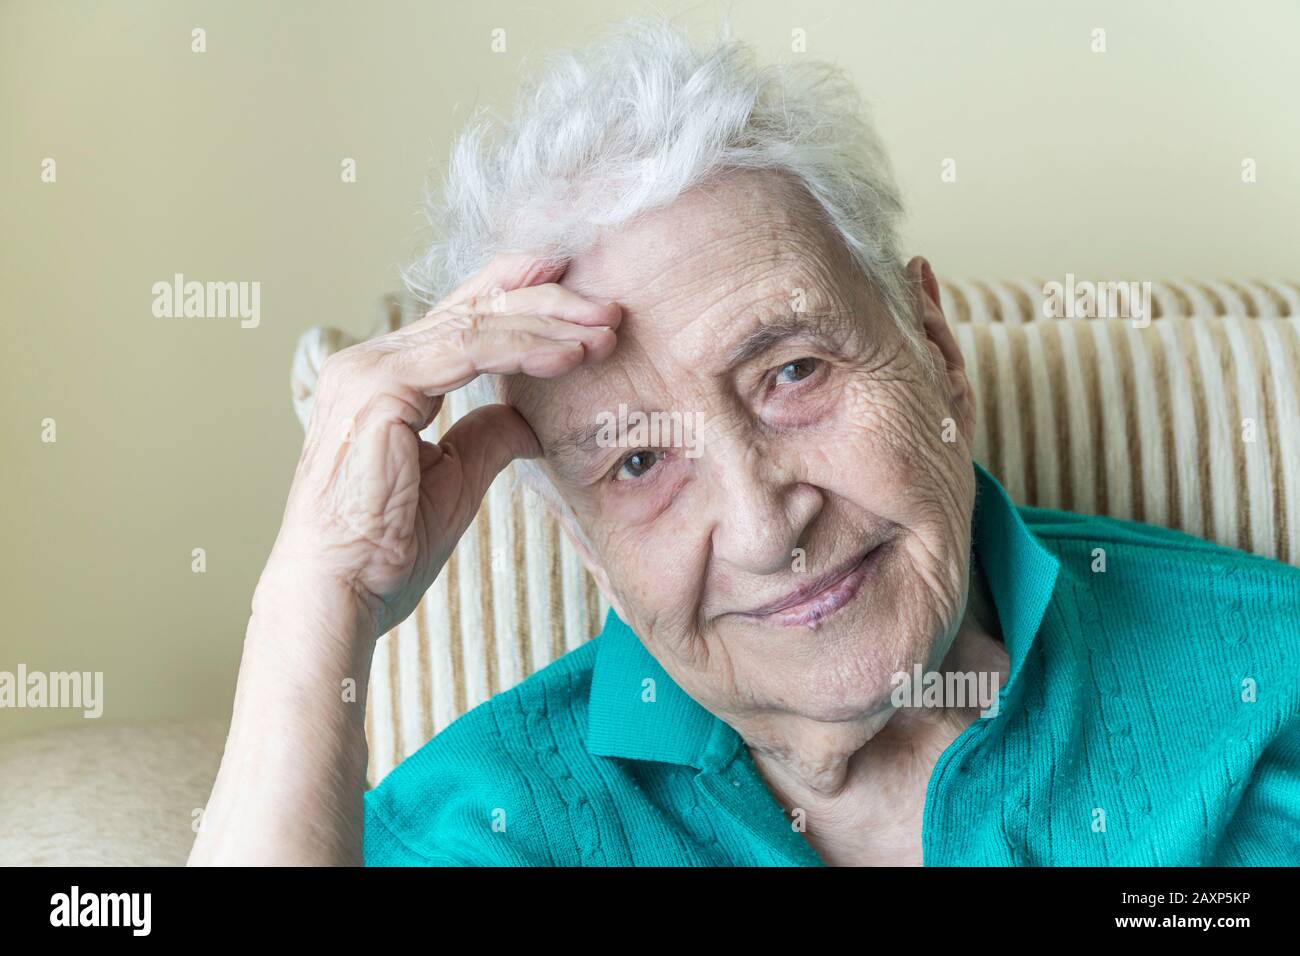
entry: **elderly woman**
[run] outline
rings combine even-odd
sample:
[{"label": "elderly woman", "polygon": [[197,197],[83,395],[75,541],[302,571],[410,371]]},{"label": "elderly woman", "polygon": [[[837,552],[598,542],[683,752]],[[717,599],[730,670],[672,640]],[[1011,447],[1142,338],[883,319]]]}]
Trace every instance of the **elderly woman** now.
[{"label": "elderly woman", "polygon": [[[847,81],[825,65],[760,70],[734,41],[699,53],[669,27],[641,23],[619,30],[587,53],[555,60],[496,142],[473,130],[456,147],[447,185],[443,240],[410,276],[435,304],[419,322],[337,354],[326,363],[281,530],[254,596],[227,750],[190,862],[492,865],[1247,864],[1300,861],[1300,570],[1141,524],[1018,507],[970,455],[976,408],[930,264],[898,255],[899,195]],[[599,637],[462,717],[365,794],[364,686],[376,640],[411,612],[447,560],[495,475],[512,462],[555,511],[613,609]],[[420,439],[448,392],[472,384],[479,406],[433,444]],[[652,444],[607,425],[628,411],[688,416],[698,430],[664,429]]]}]

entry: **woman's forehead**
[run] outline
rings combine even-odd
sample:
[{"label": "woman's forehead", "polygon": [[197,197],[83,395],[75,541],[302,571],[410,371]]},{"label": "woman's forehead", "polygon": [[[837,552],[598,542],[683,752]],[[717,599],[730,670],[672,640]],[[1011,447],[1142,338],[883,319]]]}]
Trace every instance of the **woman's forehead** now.
[{"label": "woman's forehead", "polygon": [[559,378],[545,380],[516,377],[507,385],[506,398],[528,419],[543,442],[590,412],[622,400],[654,400],[666,404],[701,400],[709,378],[726,370],[728,362],[756,331],[853,312],[860,287],[850,260],[818,216],[810,215],[778,180],[753,173],[735,179],[683,195],[674,203],[620,227],[608,229],[590,250],[575,256],[561,282],[578,293],[598,301],[616,300],[625,307],[615,350],[604,362],[579,368]]},{"label": "woman's forehead", "polygon": [[803,256],[820,259],[834,256],[838,244],[811,197],[792,188],[781,174],[768,171],[738,171],[689,190],[668,205],[641,215],[629,222],[603,228],[596,243],[573,258],[561,284],[594,298],[645,299],[640,305],[649,306],[654,297],[669,297],[710,280],[725,283],[732,273],[787,261],[796,264]]}]

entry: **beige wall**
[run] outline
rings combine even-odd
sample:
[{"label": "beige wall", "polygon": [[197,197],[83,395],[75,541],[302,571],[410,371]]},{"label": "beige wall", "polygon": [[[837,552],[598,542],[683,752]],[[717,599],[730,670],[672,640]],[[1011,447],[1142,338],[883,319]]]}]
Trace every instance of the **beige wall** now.
[{"label": "beige wall", "polygon": [[[506,103],[524,56],[582,40],[611,12],[650,9],[624,2],[53,3],[7,0],[0,5],[0,178],[4,192],[0,265],[3,537],[0,669],[105,671],[107,718],[225,716],[229,708],[249,597],[274,534],[300,436],[286,389],[295,338],[316,322],[365,331],[377,296],[397,284],[396,268],[416,250],[416,206],[423,176],[473,106]],[[941,274],[1148,278],[1173,275],[1296,276],[1300,195],[1300,131],[1294,96],[1300,88],[1300,3],[847,2],[736,3],[733,26],[770,56],[790,56],[791,30],[806,30],[808,53],[849,66],[872,101],[912,207],[908,250],[928,254]],[[150,286],[179,272],[196,279],[261,281],[261,326],[242,330],[234,320],[154,319]],[[0,735],[81,719],[65,711],[0,711]],[[712,23],[720,4],[696,4],[686,21]],[[1258,161],[1258,183],[1242,185],[1239,167],[1246,156]],[[357,158],[359,182],[340,183],[342,158]],[[190,52],[192,28],[206,28],[208,53]],[[1089,52],[1092,28],[1105,28],[1108,53]],[[191,573],[191,549],[206,548],[207,573]],[[940,162],[957,159],[957,183],[940,182]],[[507,52],[490,52],[490,31],[505,28]],[[44,158],[57,160],[57,183],[40,182]],[[41,421],[56,419],[57,443],[41,442]]]}]

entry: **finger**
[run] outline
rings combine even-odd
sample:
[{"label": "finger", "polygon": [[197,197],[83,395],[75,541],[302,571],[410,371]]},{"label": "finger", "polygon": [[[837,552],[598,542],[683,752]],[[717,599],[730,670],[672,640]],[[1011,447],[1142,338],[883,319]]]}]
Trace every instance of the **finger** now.
[{"label": "finger", "polygon": [[[578,342],[592,361],[601,361],[612,352],[617,340],[612,326],[578,324],[561,318],[532,314],[449,315],[437,323],[410,327],[370,341],[358,347],[378,359],[402,383],[414,387],[422,374],[430,387],[443,388],[447,380],[437,375],[440,367],[455,368],[457,382],[465,371],[459,360],[467,356],[477,364],[479,372],[496,371],[496,351],[503,348],[512,356],[532,343]],[[616,323],[621,320],[621,310],[616,306],[610,310],[602,310],[601,314]],[[443,390],[425,394],[445,394]]]},{"label": "finger", "polygon": [[481,374],[511,375],[520,374],[541,378],[557,377],[582,365],[601,361],[613,351],[616,340],[612,331],[600,329],[584,330],[596,339],[590,346],[578,338],[549,338],[526,331],[498,329],[480,332],[461,350],[453,355],[442,354],[430,362],[405,362],[393,373],[411,387],[442,394],[464,386]]},{"label": "finger", "polygon": [[461,387],[483,373],[506,375],[521,374],[550,379],[584,364],[602,361],[613,351],[617,341],[613,329],[581,326],[554,319],[518,316],[501,317],[462,328],[430,329],[422,336],[386,336],[360,346],[334,374],[355,380],[366,393],[392,393],[395,385],[426,397],[440,396]]},{"label": "finger", "polygon": [[418,433],[422,432],[432,424],[440,412],[444,402],[444,395],[431,396],[432,399],[429,410],[420,423],[414,426],[414,430]]},{"label": "finger", "polygon": [[421,336],[398,331],[331,355],[322,370],[317,411],[335,394],[373,396],[364,403],[363,417],[383,416],[399,418],[418,432],[429,426],[440,410],[443,396],[484,373],[549,378],[561,376],[583,364],[601,362],[612,353],[618,341],[612,328],[590,327],[537,316],[503,316],[458,328],[427,329]]},{"label": "finger", "polygon": [[497,474],[516,458],[535,458],[542,454],[541,445],[531,427],[515,409],[503,404],[494,404],[477,408],[457,421],[438,443],[445,456],[460,457],[466,493],[474,504],[473,513]]},{"label": "finger", "polygon": [[622,321],[623,311],[618,302],[597,302],[559,284],[548,283],[506,292],[495,289],[486,297],[474,295],[446,306],[443,310],[429,313],[421,319],[392,334],[402,341],[419,335],[435,328],[456,328],[456,318],[475,318],[496,321],[499,317],[531,314],[553,318],[580,325],[617,327]]},{"label": "finger", "polygon": [[451,316],[439,324],[417,332],[412,331],[393,341],[376,342],[376,352],[397,356],[402,360],[435,361],[439,355],[455,355],[469,350],[478,355],[476,340],[489,335],[500,341],[511,332],[528,335],[540,340],[580,342],[603,359],[617,340],[612,326],[578,324],[562,319],[530,314],[485,316],[479,315]]},{"label": "finger", "polygon": [[622,310],[618,303],[595,301],[557,283],[547,283],[505,292],[495,291],[486,298],[473,296],[449,306],[442,314],[447,316],[464,315],[511,315],[532,314],[546,316],[584,325],[601,325],[615,327],[621,322]]},{"label": "finger", "polygon": [[432,311],[439,312],[451,304],[476,296],[480,297],[489,296],[495,288],[505,292],[545,282],[557,282],[563,275],[569,264],[567,259],[555,257],[540,257],[523,253],[508,253],[499,255],[437,303]]},{"label": "finger", "polygon": [[470,344],[471,338],[490,333],[522,332],[557,341],[580,341],[591,348],[611,344],[615,326],[622,316],[613,313],[614,324],[578,324],[565,319],[528,313],[515,314],[450,316],[435,325],[410,332],[381,344],[376,340],[377,351],[398,353],[419,350],[434,354],[440,349],[449,353],[461,350]]}]

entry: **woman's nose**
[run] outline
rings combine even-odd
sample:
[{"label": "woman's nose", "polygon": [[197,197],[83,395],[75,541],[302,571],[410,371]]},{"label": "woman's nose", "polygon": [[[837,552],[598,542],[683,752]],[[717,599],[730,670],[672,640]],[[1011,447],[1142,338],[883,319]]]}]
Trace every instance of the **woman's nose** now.
[{"label": "woman's nose", "polygon": [[823,506],[823,493],[805,480],[792,449],[774,444],[736,439],[710,443],[704,455],[714,478],[710,486],[715,489],[710,507],[713,524],[713,551],[715,558],[755,574],[768,574],[790,569],[795,549],[804,541],[806,532]]}]

